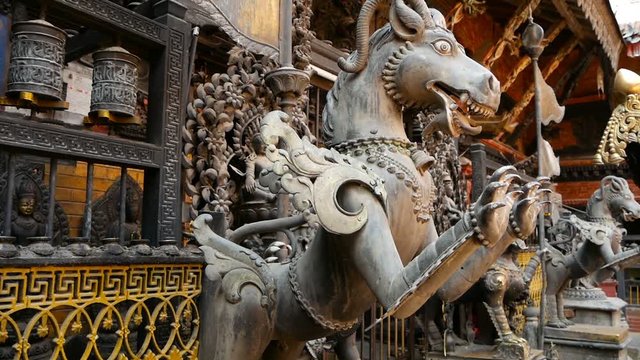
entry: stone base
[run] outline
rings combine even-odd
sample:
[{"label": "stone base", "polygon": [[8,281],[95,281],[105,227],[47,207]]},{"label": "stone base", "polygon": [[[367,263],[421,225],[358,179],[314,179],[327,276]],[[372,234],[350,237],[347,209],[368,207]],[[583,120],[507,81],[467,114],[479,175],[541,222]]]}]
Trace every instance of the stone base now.
[{"label": "stone base", "polygon": [[626,327],[622,320],[622,312],[627,303],[620,298],[608,297],[604,296],[601,298],[581,298],[565,296],[565,309],[572,310],[575,315],[571,320],[577,324],[583,324],[618,327]]},{"label": "stone base", "polygon": [[545,337],[545,347],[550,348],[552,343],[561,360],[627,360],[627,352],[626,348],[629,342],[628,328],[619,327],[577,324],[564,329],[545,327],[544,331]]},{"label": "stone base", "polygon": [[[475,345],[463,346],[458,346],[454,352],[447,352],[446,357],[443,353],[430,352],[426,354],[426,360],[459,360],[468,359],[497,360],[495,359],[503,360],[507,359],[500,355],[497,346],[479,345],[473,344]],[[529,349],[527,358],[517,358],[524,360],[545,360],[546,358],[541,350],[533,349]]]}]

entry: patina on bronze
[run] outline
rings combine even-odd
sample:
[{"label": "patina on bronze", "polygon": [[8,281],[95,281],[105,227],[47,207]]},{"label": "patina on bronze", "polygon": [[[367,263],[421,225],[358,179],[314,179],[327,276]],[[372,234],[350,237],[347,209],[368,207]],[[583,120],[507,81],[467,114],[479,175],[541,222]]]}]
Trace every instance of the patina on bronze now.
[{"label": "patina on bronze", "polygon": [[[242,237],[233,235],[240,232],[246,235],[274,230],[275,220],[250,224],[252,232],[241,227],[228,235],[231,241],[214,233],[206,223],[213,218],[208,214],[200,215],[191,225],[205,255],[207,279],[214,284],[207,308],[216,322],[234,325],[212,329],[210,337],[215,353],[206,355],[216,359],[295,359],[306,341],[354,328],[358,318],[376,300],[398,318],[405,318],[421,307],[474,252],[483,247],[502,246],[516,194],[509,193],[510,171],[499,170],[481,196],[453,227],[438,236],[430,215],[434,184],[428,171],[432,159],[407,140],[402,119],[404,108],[439,107],[438,127],[451,133],[478,132],[469,123],[469,116],[489,116],[498,108],[501,85],[490,72],[466,56],[451,32],[447,30],[441,13],[428,9],[423,0],[391,1],[390,23],[369,36],[369,22],[382,0],[369,0],[362,6],[357,33],[357,51],[339,63],[344,70],[328,95],[324,125],[325,141],[341,151],[315,148],[307,137],[301,139],[289,124],[290,116],[282,112],[271,112],[261,121],[261,134],[267,145],[267,156],[274,164],[268,174],[276,175],[276,181],[259,180],[274,193],[289,193],[292,205],[301,214],[284,220],[291,226],[306,222],[319,229],[306,252],[286,264],[267,264],[260,256],[236,244]],[[535,206],[535,198],[526,207]]]}]

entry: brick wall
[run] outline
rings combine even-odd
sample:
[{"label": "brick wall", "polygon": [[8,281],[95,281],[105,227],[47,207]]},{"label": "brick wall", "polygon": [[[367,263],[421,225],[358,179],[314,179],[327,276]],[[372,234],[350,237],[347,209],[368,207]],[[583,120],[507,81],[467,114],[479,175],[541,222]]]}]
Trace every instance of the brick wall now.
[{"label": "brick wall", "polygon": [[[83,162],[77,162],[75,163],[59,163],[57,173],[56,200],[63,208],[68,218],[70,229],[70,237],[81,236],[86,194],[87,163]],[[95,164],[94,167],[94,176],[92,198],[94,202],[99,199],[120,176],[120,168],[112,166]],[[127,173],[142,187],[144,178],[144,171],[136,169],[128,169]],[[47,165],[45,171],[45,184],[48,184],[49,166]]]},{"label": "brick wall", "polygon": [[[557,184],[556,191],[562,195],[563,203],[572,206],[586,206],[588,200],[600,185],[600,181],[576,181],[574,182],[561,182]],[[636,200],[640,201],[640,188],[632,181],[628,179],[630,188],[635,196]]]}]

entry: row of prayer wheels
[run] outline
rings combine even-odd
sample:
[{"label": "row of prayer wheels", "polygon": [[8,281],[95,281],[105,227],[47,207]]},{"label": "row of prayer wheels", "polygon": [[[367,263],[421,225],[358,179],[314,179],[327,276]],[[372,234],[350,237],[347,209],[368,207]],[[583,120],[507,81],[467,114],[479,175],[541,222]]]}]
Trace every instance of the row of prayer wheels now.
[{"label": "row of prayer wheels", "polygon": [[[65,61],[65,46],[67,35],[63,30],[42,19],[14,23],[12,29],[12,40],[6,95],[1,104],[42,109],[53,108],[67,108],[59,105],[64,101],[62,73]],[[90,113],[102,117],[107,114],[109,119],[125,119],[135,117],[138,70],[140,59],[118,45],[93,52],[93,69]]]}]

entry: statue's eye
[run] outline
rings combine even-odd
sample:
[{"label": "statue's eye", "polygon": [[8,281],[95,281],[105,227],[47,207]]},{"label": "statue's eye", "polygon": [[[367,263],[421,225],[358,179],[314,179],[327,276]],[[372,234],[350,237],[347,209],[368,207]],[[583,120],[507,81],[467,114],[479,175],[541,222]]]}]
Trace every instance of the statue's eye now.
[{"label": "statue's eye", "polygon": [[449,41],[445,40],[438,40],[434,42],[433,41],[432,45],[436,51],[442,55],[450,55],[452,52],[452,45]]}]

